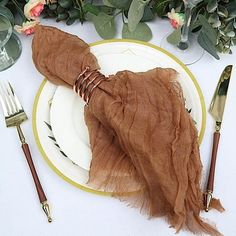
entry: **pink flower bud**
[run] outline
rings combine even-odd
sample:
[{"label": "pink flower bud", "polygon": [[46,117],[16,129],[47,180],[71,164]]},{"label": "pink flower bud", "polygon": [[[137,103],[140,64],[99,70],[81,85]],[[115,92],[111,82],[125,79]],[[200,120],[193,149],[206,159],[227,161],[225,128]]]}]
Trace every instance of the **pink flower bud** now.
[{"label": "pink flower bud", "polygon": [[28,35],[26,36],[33,34],[35,31],[35,26],[39,24],[39,22],[37,21],[29,21],[25,22],[21,25],[23,26],[15,25],[14,27],[17,32],[23,34]]},{"label": "pink flower bud", "polygon": [[171,11],[172,12],[167,13],[167,15],[170,20],[170,24],[171,24],[173,28],[177,29],[183,25],[184,23],[184,14],[178,13],[177,14],[173,8]]}]

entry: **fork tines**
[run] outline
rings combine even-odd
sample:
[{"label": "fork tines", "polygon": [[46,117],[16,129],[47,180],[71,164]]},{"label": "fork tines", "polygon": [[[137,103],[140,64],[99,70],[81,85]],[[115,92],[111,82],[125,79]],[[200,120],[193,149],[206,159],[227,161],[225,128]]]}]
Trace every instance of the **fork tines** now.
[{"label": "fork tines", "polygon": [[19,126],[23,121],[27,120],[27,117],[20,103],[18,98],[14,92],[14,91],[10,83],[0,83],[0,103],[1,103],[6,122],[7,127],[14,126]]}]

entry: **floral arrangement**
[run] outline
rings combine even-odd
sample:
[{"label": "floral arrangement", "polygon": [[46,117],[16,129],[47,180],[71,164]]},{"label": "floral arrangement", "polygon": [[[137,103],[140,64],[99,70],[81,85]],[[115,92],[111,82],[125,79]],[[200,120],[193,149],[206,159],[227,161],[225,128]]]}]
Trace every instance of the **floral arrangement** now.
[{"label": "floral arrangement", "polygon": [[[11,10],[14,17],[15,27],[17,31],[26,35],[31,35],[34,31],[34,27],[40,22],[39,17],[50,18],[55,18],[57,22],[61,21],[65,21],[68,26],[76,22],[92,21],[98,34],[105,39],[114,38],[116,34],[116,16],[121,15],[123,22],[122,37],[148,41],[152,38],[152,31],[146,22],[154,20],[154,17],[169,18],[170,23],[173,27],[173,33],[169,38],[169,43],[177,43],[180,38],[181,27],[184,23],[184,4],[183,0],[105,0],[101,1],[83,0],[0,0],[0,12],[5,7]],[[191,32],[198,34],[198,41],[201,46],[217,59],[219,59],[218,52],[223,53],[232,53],[231,49],[236,43],[236,0],[201,0],[193,10],[192,15],[192,19],[190,27]]]}]

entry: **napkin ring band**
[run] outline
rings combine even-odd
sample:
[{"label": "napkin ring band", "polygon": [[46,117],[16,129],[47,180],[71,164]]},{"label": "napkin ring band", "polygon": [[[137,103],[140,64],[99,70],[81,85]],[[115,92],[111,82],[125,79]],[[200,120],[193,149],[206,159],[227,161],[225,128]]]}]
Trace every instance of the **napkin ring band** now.
[{"label": "napkin ring band", "polygon": [[90,71],[90,67],[86,67],[79,75],[74,84],[73,87],[74,92],[78,94],[86,103],[87,106],[88,104],[92,94],[95,89],[100,83],[106,79],[106,77],[96,70]]}]

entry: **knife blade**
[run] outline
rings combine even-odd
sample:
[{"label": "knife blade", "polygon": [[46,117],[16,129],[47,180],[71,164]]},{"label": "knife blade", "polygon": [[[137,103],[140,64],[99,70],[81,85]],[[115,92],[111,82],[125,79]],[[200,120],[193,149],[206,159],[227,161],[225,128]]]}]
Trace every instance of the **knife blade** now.
[{"label": "knife blade", "polygon": [[205,211],[208,212],[212,197],[214,186],[214,180],[216,165],[217,152],[220,138],[220,131],[223,118],[224,111],[227,95],[230,80],[233,66],[231,65],[227,65],[229,66],[226,66],[221,75],[218,83],[213,97],[210,105],[209,112],[212,116],[216,122],[214,135],[213,136],[213,143],[211,161],[208,179],[206,192],[205,203]]}]

